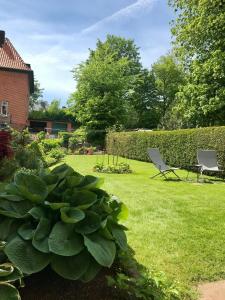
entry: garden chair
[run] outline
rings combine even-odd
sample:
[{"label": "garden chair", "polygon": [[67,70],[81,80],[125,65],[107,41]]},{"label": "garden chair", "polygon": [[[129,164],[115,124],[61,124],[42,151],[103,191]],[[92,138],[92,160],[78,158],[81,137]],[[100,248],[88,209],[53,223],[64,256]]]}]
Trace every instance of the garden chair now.
[{"label": "garden chair", "polygon": [[198,161],[199,169],[201,175],[204,173],[202,172],[209,171],[215,173],[220,173],[225,172],[219,168],[217,158],[217,154],[215,150],[200,150],[200,148],[197,152],[197,157]]},{"label": "garden chair", "polygon": [[166,175],[172,172],[179,180],[180,178],[175,172],[175,170],[177,170],[180,168],[174,168],[167,165],[166,164],[163,160],[160,153],[158,148],[151,148],[149,149],[148,150],[148,154],[150,159],[154,165],[159,171],[159,173],[150,178],[152,179],[158,176],[158,175],[162,176],[166,179],[167,179]]}]

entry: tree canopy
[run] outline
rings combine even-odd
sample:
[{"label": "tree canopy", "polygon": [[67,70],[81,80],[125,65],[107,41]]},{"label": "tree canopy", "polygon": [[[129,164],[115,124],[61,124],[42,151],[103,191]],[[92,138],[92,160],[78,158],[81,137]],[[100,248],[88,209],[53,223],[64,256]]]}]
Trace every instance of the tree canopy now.
[{"label": "tree canopy", "polygon": [[30,95],[29,102],[29,110],[31,111],[35,109],[35,106],[39,105],[42,100],[43,102],[43,93],[44,89],[42,88],[41,87],[41,86],[38,80],[36,79],[34,79],[34,92]]},{"label": "tree canopy", "polygon": [[160,121],[161,125],[167,127],[165,117],[171,109],[174,104],[176,94],[179,90],[180,86],[184,84],[185,78],[185,74],[182,68],[178,63],[174,56],[172,54],[168,54],[160,57],[152,66],[152,70],[155,80],[159,102],[158,107],[160,115]]},{"label": "tree canopy", "polygon": [[186,1],[180,0],[170,0],[170,3],[178,13],[178,15],[173,24],[172,32],[175,38],[174,43],[175,51],[178,57],[182,62],[188,75],[187,82],[177,95],[177,103],[173,110],[181,119],[183,127],[219,125],[224,125],[225,115],[225,40],[224,36],[225,20],[225,2],[220,0],[207,1],[201,0],[197,1],[193,0]]}]

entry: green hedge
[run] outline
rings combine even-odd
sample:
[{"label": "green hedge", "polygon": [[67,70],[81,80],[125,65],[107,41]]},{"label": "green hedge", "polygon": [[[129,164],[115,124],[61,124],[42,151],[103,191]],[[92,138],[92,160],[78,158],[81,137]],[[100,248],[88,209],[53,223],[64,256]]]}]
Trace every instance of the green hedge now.
[{"label": "green hedge", "polygon": [[169,165],[173,166],[184,167],[198,163],[197,162],[197,149],[213,149],[217,151],[219,163],[224,170],[225,168],[225,126],[221,127],[215,127],[167,131],[137,132],[112,132],[108,134],[106,140],[108,153],[119,155],[133,159],[144,161],[149,161],[147,153],[147,148],[159,148],[164,158]]}]

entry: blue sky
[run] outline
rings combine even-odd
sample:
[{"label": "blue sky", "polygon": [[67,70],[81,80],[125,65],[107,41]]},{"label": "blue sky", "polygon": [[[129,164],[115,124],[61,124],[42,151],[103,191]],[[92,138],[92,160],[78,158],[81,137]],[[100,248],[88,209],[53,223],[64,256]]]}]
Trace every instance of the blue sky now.
[{"label": "blue sky", "polygon": [[171,41],[170,28],[169,23],[173,16],[172,12],[169,8],[166,0],[65,0],[61,1],[51,0],[0,0],[0,29],[6,31],[7,38],[9,37],[24,60],[32,65],[36,78],[40,81],[41,85],[45,90],[44,94],[44,98],[49,101],[54,98],[60,98],[64,105],[70,93],[75,90],[76,85],[71,72],[72,68],[87,58],[89,48],[94,49],[97,38],[104,40],[107,34],[113,34],[134,39],[136,44],[140,47],[142,62],[145,67],[150,67],[153,62],[159,57],[169,51]]}]

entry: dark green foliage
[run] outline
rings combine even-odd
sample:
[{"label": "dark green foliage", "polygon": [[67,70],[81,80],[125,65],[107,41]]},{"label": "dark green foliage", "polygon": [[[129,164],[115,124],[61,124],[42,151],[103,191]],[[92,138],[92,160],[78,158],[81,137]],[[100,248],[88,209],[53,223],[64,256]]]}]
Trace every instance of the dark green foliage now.
[{"label": "dark green foliage", "polygon": [[69,140],[73,135],[73,133],[67,132],[59,132],[58,135],[58,137],[62,139],[62,146],[66,148],[68,148]]},{"label": "dark green foliage", "polygon": [[51,105],[45,105],[47,104],[43,101],[39,103],[41,106],[41,103],[45,104],[43,108],[42,106],[39,110],[34,110],[30,111],[29,115],[29,119],[42,120],[62,121],[69,121],[75,124],[75,119],[67,108],[61,108],[60,105],[60,100],[55,99],[49,104]]},{"label": "dark green foliage", "polygon": [[169,2],[176,12],[176,18],[173,23],[172,32],[175,38],[174,43],[176,54],[187,70],[187,82],[177,95],[177,100],[174,111],[175,119],[179,119],[180,126],[185,127],[208,126],[225,125],[225,75],[224,71],[225,67],[225,41],[224,37],[225,17],[225,2],[220,0],[206,1],[199,1],[191,0],[187,1],[181,0],[170,0]]},{"label": "dark green foliage", "polygon": [[178,92],[180,87],[184,84],[185,80],[185,74],[181,66],[172,54],[162,56],[153,64],[152,69],[153,74],[155,79],[155,83],[157,91],[158,108],[158,112],[160,119],[157,125],[159,124],[164,128],[171,128],[167,124],[167,120],[166,115],[168,114],[170,115],[171,108],[173,107],[176,93]]},{"label": "dark green foliage", "polygon": [[172,166],[178,166],[183,167],[193,165],[197,163],[197,149],[215,149],[217,152],[220,164],[222,169],[225,169],[225,127],[213,127],[209,128],[190,129],[170,131],[136,132],[131,132],[109,133],[107,137],[107,149],[110,154],[118,154],[133,159],[145,161],[149,161],[147,153],[147,148],[159,148],[161,153],[168,164]]},{"label": "dark green foliage", "polygon": [[86,282],[91,280],[95,277],[102,267],[111,267],[120,249],[126,250],[127,244],[126,237],[123,226],[119,223],[127,213],[126,207],[114,197],[109,196],[106,192],[100,189],[103,180],[90,175],[84,176],[76,172],[64,163],[51,171],[40,170],[37,175],[24,171],[17,172],[12,182],[1,187],[0,200],[0,241],[3,246],[3,251],[9,260],[22,271],[25,276],[41,271],[49,264],[57,274],[67,279],[80,280]]}]

